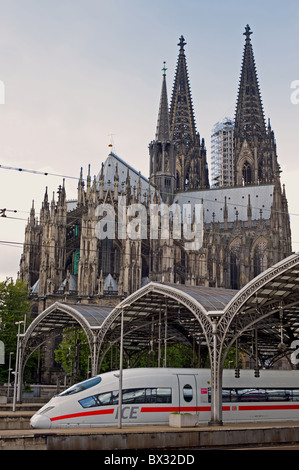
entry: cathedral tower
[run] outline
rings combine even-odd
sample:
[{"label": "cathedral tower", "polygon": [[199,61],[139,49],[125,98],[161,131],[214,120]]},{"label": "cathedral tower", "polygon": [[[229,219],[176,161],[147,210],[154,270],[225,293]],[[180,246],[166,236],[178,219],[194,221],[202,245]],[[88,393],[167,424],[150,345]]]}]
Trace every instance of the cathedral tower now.
[{"label": "cathedral tower", "polygon": [[[239,289],[260,273],[290,254],[292,250],[290,224],[285,187],[281,188],[280,173],[273,130],[265,122],[251,41],[251,29],[246,25],[244,48],[234,124],[233,148],[234,168],[232,178],[229,183],[213,189],[209,188],[205,142],[201,140],[196,128],[185,54],[185,41],[182,35],[179,41],[179,52],[170,107],[168,103],[165,64],[163,68],[162,85],[155,139],[149,144],[150,162],[150,176],[149,180],[111,151],[92,183],[89,167],[86,181],[80,173],[77,200],[67,201],[64,185],[58,190],[58,200],[50,202],[46,191],[38,222],[33,206],[26,228],[24,250],[21,260],[20,275],[45,309],[45,303],[62,296],[69,296],[73,301],[101,303],[104,295],[125,296],[132,293],[149,281]],[[200,210],[200,225],[195,218]],[[152,201],[159,210],[153,212]]]},{"label": "cathedral tower", "polygon": [[170,108],[169,120],[170,124],[170,134],[172,139],[176,145],[177,156],[176,161],[176,191],[182,191],[208,188],[209,186],[206,152],[204,139],[200,140],[200,136],[196,129],[191,93],[184,47],[186,43],[182,35],[178,44],[180,49],[178,58]]},{"label": "cathedral tower", "polygon": [[166,70],[165,63],[164,61],[163,74],[163,78],[161,95],[157,126],[155,140],[149,144],[150,160],[150,180],[159,190],[163,202],[171,203],[174,195],[175,188],[176,168],[175,147],[174,143],[171,139],[170,134],[168,102],[166,80]]},{"label": "cathedral tower", "polygon": [[252,33],[248,24],[244,31],[245,38],[245,42],[237,102],[235,117],[234,142],[235,180],[236,185],[267,183],[273,183],[278,169],[274,134],[271,129],[270,124],[266,128],[262,102],[257,75],[253,50],[250,37]]}]

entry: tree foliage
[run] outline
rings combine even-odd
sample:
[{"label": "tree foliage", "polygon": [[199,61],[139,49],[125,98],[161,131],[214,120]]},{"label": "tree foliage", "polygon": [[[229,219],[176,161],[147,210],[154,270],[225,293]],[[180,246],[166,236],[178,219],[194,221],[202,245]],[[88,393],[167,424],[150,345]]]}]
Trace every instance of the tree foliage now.
[{"label": "tree foliage", "polygon": [[[9,356],[12,351],[14,354],[14,358],[16,357],[17,339],[18,327],[15,322],[24,321],[25,317],[27,326],[29,325],[30,319],[31,302],[29,298],[29,292],[25,284],[19,279],[14,282],[12,278],[8,278],[4,281],[0,282],[0,340],[4,343],[5,349],[5,364],[0,366],[0,381],[7,380]],[[23,333],[24,326],[21,324],[21,333]]]}]

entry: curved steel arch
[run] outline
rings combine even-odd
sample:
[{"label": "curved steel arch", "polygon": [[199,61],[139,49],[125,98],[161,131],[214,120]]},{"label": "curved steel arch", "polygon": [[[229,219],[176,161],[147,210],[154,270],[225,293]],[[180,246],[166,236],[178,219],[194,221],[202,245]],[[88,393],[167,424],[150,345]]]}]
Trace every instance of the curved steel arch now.
[{"label": "curved steel arch", "polygon": [[[150,305],[142,304],[142,299],[146,300],[147,294],[156,294],[158,300],[165,298],[165,307],[169,298],[175,302],[175,308],[179,309],[180,305],[185,307],[185,314],[190,312],[198,322],[202,332],[205,337],[211,360],[212,415],[210,424],[222,424],[222,382],[223,354],[224,348],[231,344],[234,336],[232,331],[234,320],[245,311],[248,316],[243,324],[247,328],[262,319],[270,316],[279,309],[279,302],[282,298],[275,294],[274,281],[281,279],[281,283],[285,282],[285,288],[288,281],[283,281],[289,274],[296,283],[296,289],[286,288],[286,298],[290,308],[297,307],[299,300],[299,254],[297,253],[281,261],[258,276],[250,282],[229,301],[222,311],[207,311],[198,299],[180,289],[168,285],[152,282],[135,292],[125,299],[109,313],[102,323],[92,328],[83,316],[70,305],[58,303],[54,304],[39,315],[31,324],[22,338],[22,348],[24,352],[35,331],[41,323],[52,316],[57,308],[66,313],[68,317],[79,323],[87,336],[93,360],[93,374],[95,374],[99,353],[108,332],[121,314],[121,310],[129,308],[131,319],[141,314],[143,305],[146,305],[147,316],[151,316],[154,312],[156,307],[152,306],[153,312]],[[263,311],[257,311],[257,315],[252,322],[250,314],[256,310],[253,300],[259,297],[263,298],[259,306],[263,306]],[[266,286],[270,286],[273,281],[272,289],[274,293],[270,300],[265,297]],[[63,325],[69,323],[65,318]]]},{"label": "curved steel arch", "polygon": [[223,311],[223,314],[220,319],[217,326],[221,333],[222,339],[224,342],[232,322],[237,314],[239,313],[246,303],[251,298],[268,285],[272,281],[278,278],[292,268],[299,267],[299,252],[286,258],[260,274],[241,289],[231,301],[227,305]]},{"label": "curved steel arch", "polygon": [[184,306],[193,314],[200,324],[207,341],[208,347],[210,348],[209,340],[211,335],[207,334],[212,331],[212,323],[205,308],[196,300],[190,295],[170,286],[152,282],[151,282],[140,289],[126,298],[126,299],[119,303],[119,305],[113,309],[102,325],[99,335],[99,349],[100,349],[105,337],[111,326],[118,316],[120,316],[122,307],[130,304],[130,306],[149,293],[156,293],[167,298],[167,297],[177,301],[180,304]]},{"label": "curved steel arch", "polygon": [[[88,342],[92,359],[92,372],[94,376],[96,373],[96,352],[97,328],[91,328],[89,323],[80,312],[70,305],[69,305],[56,302],[38,315],[29,326],[24,334],[20,336],[21,342],[20,340],[19,383],[19,395],[20,393],[24,368],[27,361],[31,354],[47,340],[51,336],[57,336],[61,330],[63,328],[72,322],[71,319],[80,325],[86,335]],[[43,328],[43,324],[46,325],[47,331],[46,338],[44,330],[37,331],[41,328]],[[59,312],[65,314],[63,318],[58,314]],[[47,320],[51,320],[51,324],[47,323]]]},{"label": "curved steel arch", "polygon": [[[271,282],[279,281],[287,283],[287,274],[294,274],[298,279],[297,285],[299,286],[299,253],[290,256],[279,262],[256,277],[240,290],[226,306],[220,316],[215,326],[214,335],[212,378],[213,389],[212,396],[214,404],[214,413],[212,417],[213,424],[218,424],[222,423],[222,398],[221,394],[222,386],[222,373],[224,360],[225,356],[224,349],[230,347],[239,335],[241,331],[232,336],[232,326],[234,321],[240,315],[248,312],[242,312],[249,304],[250,300],[257,299],[264,289],[271,285]],[[290,299],[289,304],[282,305],[282,299],[285,300],[286,298],[274,296],[265,301],[263,305],[256,304],[256,306],[252,303],[248,317],[243,320],[242,332],[265,319],[278,312],[280,308],[293,307],[299,305],[299,293],[294,290],[290,290]],[[251,316],[255,310],[255,317]]]},{"label": "curved steel arch", "polygon": [[[54,320],[56,316],[54,312],[63,312],[67,314],[64,321],[59,324],[58,328],[62,328],[71,322],[67,319],[70,317],[74,319],[82,328],[86,334],[90,345],[94,344],[93,343],[93,339],[95,335],[91,329],[89,323],[80,312],[71,306],[66,304],[56,302],[37,316],[29,326],[23,336],[23,343],[26,348],[27,343],[32,336],[33,332],[41,325],[47,317],[53,317]],[[48,327],[49,330],[53,330],[53,327]]]}]

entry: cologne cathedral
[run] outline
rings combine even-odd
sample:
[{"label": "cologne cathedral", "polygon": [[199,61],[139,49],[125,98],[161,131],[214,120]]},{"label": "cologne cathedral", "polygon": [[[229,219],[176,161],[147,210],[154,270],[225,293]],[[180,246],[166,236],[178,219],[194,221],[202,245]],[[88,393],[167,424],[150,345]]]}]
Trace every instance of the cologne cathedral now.
[{"label": "cologne cathedral", "polygon": [[[265,120],[251,39],[251,27],[245,26],[245,40],[234,122],[233,147],[233,184],[210,188],[205,139],[201,138],[196,126],[185,51],[186,43],[183,36],[178,40],[179,51],[170,105],[168,101],[165,65],[163,71],[161,96],[155,137],[149,144],[149,178],[144,176],[111,150],[95,177],[91,177],[89,166],[85,178],[82,169],[78,181],[77,200],[68,200],[64,184],[58,189],[58,197],[49,197],[47,188],[38,219],[32,206],[26,229],[24,247],[20,265],[20,277],[31,289],[32,295],[40,299],[56,296],[95,302],[107,295],[127,296],[150,281],[169,283],[239,289],[261,272],[291,254],[291,232],[285,188],[281,184],[274,132]],[[196,230],[200,231],[199,243],[187,247],[183,227],[188,222],[196,239]],[[153,238],[151,222],[153,207],[158,207],[155,220],[159,222]],[[202,209],[199,227],[194,218],[196,206]],[[132,222],[134,237],[126,229]],[[187,217],[183,212],[184,207],[190,207]],[[168,231],[163,230],[164,222],[168,222]],[[115,230],[109,231],[109,221]],[[113,214],[112,218],[106,219],[109,212]],[[178,224],[182,235],[178,235]]]}]

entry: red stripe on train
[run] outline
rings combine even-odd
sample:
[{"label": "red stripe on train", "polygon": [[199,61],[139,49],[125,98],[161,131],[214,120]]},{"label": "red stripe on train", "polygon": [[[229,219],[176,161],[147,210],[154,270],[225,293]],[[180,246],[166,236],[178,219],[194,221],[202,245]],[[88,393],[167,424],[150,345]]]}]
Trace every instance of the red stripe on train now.
[{"label": "red stripe on train", "polygon": [[60,416],[56,417],[50,418],[51,421],[55,421],[64,419],[80,417],[98,415],[108,414],[112,414],[114,413],[114,409],[113,408],[111,409],[101,410],[97,410],[86,412],[77,413]]},{"label": "red stripe on train", "polygon": [[298,405],[294,405],[288,404],[290,405],[239,405],[238,408],[240,411],[261,410],[288,410],[299,409],[299,403]]},{"label": "red stripe on train", "polygon": [[[141,407],[141,412],[146,412],[144,413],[151,412],[193,412],[202,411],[200,412],[207,411],[211,411],[211,406],[202,407],[204,406],[198,407],[195,406],[191,407]],[[223,407],[223,409],[226,408],[230,409],[228,407]]]},{"label": "red stripe on train", "polygon": [[[140,411],[144,413],[165,412],[207,412],[211,411],[211,406],[189,407],[163,407],[165,406],[157,407],[152,407],[141,407]],[[233,406],[237,406],[239,411],[247,411],[270,410],[290,410],[299,409],[299,405],[240,405],[231,405]],[[64,415],[51,418],[50,417],[51,421],[55,421],[60,420],[79,417],[101,415],[113,414],[115,409],[111,408],[113,409],[97,410],[84,412]],[[230,411],[230,406],[223,406],[222,409],[224,411]]]}]

